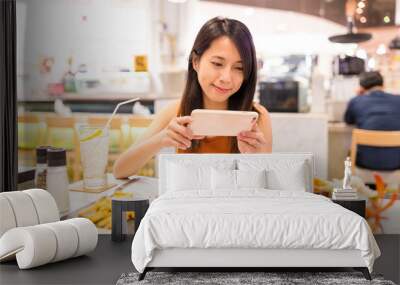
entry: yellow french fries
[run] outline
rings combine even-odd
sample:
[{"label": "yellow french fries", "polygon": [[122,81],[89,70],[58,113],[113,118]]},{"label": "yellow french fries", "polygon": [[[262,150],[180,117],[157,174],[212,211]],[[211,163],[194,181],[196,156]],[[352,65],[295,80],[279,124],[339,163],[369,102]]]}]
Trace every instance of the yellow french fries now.
[{"label": "yellow french fries", "polygon": [[[96,226],[100,228],[111,229],[111,219],[112,201],[112,197],[119,198],[133,198],[133,193],[119,191],[115,191],[111,197],[105,196],[101,198],[93,204],[79,212],[77,216],[87,218],[97,225]],[[126,220],[131,220],[135,218],[135,211],[127,211],[126,214]]]},{"label": "yellow french fries", "polygon": [[111,224],[111,215],[108,216],[104,219],[103,219],[96,224],[96,226],[101,227],[99,228],[103,228],[107,226],[107,224]]},{"label": "yellow french fries", "polygon": [[87,218],[93,222],[94,223],[96,223],[102,219],[103,219],[107,216],[107,212],[105,211],[99,211],[97,212],[96,212],[92,215],[88,216]]}]

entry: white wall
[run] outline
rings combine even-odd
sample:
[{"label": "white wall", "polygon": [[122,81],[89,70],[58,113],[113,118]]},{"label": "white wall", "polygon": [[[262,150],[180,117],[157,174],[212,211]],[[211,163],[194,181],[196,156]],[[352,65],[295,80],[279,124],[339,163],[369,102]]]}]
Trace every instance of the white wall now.
[{"label": "white wall", "polygon": [[273,142],[273,152],[310,152],[314,154],[315,170],[315,176],[323,179],[327,179],[328,167],[328,123],[327,116],[323,114],[298,114],[276,113],[271,113],[272,132]]},{"label": "white wall", "polygon": [[396,4],[395,8],[396,6],[395,17],[395,23],[396,25],[400,25],[400,0],[396,0]]},{"label": "white wall", "polygon": [[24,84],[23,80],[24,80],[25,69],[24,64],[25,62],[24,57],[25,59],[24,49],[25,45],[26,25],[26,17],[27,3],[21,1],[16,2],[17,9],[16,7],[17,25],[17,63],[17,94],[24,94]]},{"label": "white wall", "polygon": [[[60,81],[67,68],[67,60],[71,55],[74,60],[74,69],[80,64],[86,64],[90,72],[96,76],[104,70],[112,70],[122,68],[133,68],[133,56],[140,54],[149,54],[152,49],[152,40],[153,16],[152,1],[142,0],[54,0],[16,0],[20,7],[26,6],[26,18],[19,16],[17,25],[25,28],[25,34],[19,37],[19,46],[24,45],[23,54],[18,55],[23,61],[26,82],[24,96],[33,96],[35,92],[44,87],[47,83]],[[39,71],[39,62],[44,57],[53,57],[55,61],[52,72],[44,77]],[[149,66],[153,66],[153,57],[150,53]]]}]

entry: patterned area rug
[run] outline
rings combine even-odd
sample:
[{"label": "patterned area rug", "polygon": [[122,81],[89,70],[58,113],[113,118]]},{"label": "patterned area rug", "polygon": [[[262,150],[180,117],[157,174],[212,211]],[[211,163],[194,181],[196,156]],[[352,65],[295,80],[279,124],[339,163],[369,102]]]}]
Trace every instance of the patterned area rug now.
[{"label": "patterned area rug", "polygon": [[138,281],[139,273],[132,273],[122,274],[116,285],[151,284],[155,284],[159,285],[168,284],[176,285],[193,284],[211,284],[215,285],[219,284],[224,285],[241,284],[239,285],[248,284],[287,285],[309,284],[340,285],[356,285],[360,284],[377,285],[395,285],[393,281],[384,280],[382,276],[372,274],[373,281],[366,280],[361,272],[148,272],[144,280]]}]

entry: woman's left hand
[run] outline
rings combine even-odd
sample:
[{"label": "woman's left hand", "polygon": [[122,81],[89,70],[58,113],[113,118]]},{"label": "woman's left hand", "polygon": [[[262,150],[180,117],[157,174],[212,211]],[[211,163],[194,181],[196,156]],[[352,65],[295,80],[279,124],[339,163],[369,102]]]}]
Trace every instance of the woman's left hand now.
[{"label": "woman's left hand", "polygon": [[264,153],[269,152],[268,144],[263,133],[258,126],[257,123],[255,123],[250,131],[244,131],[240,133],[237,137],[238,146],[240,153]]}]

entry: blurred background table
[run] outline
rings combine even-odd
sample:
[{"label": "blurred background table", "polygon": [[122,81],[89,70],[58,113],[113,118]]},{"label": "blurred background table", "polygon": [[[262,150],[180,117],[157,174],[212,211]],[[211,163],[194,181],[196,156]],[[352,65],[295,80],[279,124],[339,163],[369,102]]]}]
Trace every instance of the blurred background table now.
[{"label": "blurred background table", "polygon": [[[151,203],[158,195],[158,179],[156,178],[141,176],[134,176],[129,179],[115,179],[112,174],[108,173],[107,176],[108,181],[116,185],[100,193],[69,191],[70,207],[68,215],[61,218],[70,218],[80,216],[88,218],[95,223],[100,233],[105,234],[111,234],[111,197],[117,192],[122,195],[127,195],[131,194],[132,199],[148,199]],[[71,183],[69,188],[76,188],[76,186],[82,183],[82,181]],[[136,178],[138,179],[131,181],[129,180]],[[131,215],[131,219],[135,218]]]}]

